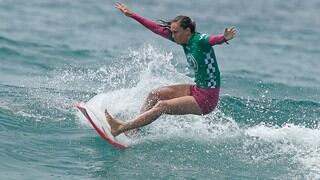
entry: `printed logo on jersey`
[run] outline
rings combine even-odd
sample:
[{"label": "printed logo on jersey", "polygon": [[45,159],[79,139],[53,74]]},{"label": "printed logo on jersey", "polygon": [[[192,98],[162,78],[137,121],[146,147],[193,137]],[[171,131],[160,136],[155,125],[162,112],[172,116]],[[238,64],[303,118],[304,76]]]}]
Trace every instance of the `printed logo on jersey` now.
[{"label": "printed logo on jersey", "polygon": [[202,38],[207,38],[209,36],[206,34],[201,34],[200,37],[199,41],[200,40],[204,39]]},{"label": "printed logo on jersey", "polygon": [[197,62],[191,53],[188,53],[186,57],[187,57],[187,60],[190,66],[193,67],[195,72],[199,71],[198,70],[198,63]]}]

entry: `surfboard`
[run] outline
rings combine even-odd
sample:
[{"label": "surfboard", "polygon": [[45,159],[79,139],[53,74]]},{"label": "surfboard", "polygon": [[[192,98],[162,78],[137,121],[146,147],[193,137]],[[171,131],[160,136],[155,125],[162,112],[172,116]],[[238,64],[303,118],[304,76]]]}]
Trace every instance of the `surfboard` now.
[{"label": "surfboard", "polygon": [[80,110],[80,111],[84,116],[90,123],[100,136],[113,146],[117,147],[121,149],[126,149],[129,147],[125,145],[124,145],[116,140],[116,139],[111,133],[111,128],[109,124],[105,118],[104,113],[97,111],[82,103],[79,103],[74,106]]}]

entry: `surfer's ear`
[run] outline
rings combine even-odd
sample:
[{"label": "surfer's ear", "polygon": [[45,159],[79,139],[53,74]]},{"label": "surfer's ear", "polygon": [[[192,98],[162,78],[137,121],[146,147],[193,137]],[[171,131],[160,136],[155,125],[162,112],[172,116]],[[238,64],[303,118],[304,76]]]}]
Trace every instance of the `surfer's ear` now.
[{"label": "surfer's ear", "polygon": [[191,30],[188,26],[185,30],[184,28],[185,33],[190,34],[192,34]]},{"label": "surfer's ear", "polygon": [[190,27],[187,27],[186,30],[191,33],[191,31]]}]

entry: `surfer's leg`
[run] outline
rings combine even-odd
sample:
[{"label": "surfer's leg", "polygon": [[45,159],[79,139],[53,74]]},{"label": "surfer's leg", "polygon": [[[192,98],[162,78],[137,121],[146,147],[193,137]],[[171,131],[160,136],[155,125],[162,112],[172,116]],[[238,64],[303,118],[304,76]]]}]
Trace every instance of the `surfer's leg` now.
[{"label": "surfer's leg", "polygon": [[136,118],[126,122],[120,121],[113,118],[110,115],[106,114],[107,119],[112,129],[111,131],[114,136],[116,136],[126,131],[138,128],[147,125],[151,123],[158,118],[163,114],[179,115],[192,114],[200,115],[203,113],[202,112],[194,97],[190,96],[184,96],[182,97],[176,98],[168,100],[162,100],[158,101],[156,105],[149,110],[141,114],[137,117]]},{"label": "surfer's leg", "polygon": [[[177,85],[172,85],[160,87],[151,91],[148,95],[142,106],[140,110],[140,114],[141,114],[147,111],[153,107],[158,101],[162,100],[166,100],[179,97],[186,96],[190,94],[190,89],[191,85],[189,84],[175,84]],[[126,132],[126,135],[131,136],[135,135],[141,130],[140,128],[136,128]]]},{"label": "surfer's leg", "polygon": [[148,95],[140,111],[140,113],[143,113],[152,108],[157,102],[161,100],[166,100],[181,97],[190,95],[190,84],[178,84],[176,85],[164,86],[151,91]]}]

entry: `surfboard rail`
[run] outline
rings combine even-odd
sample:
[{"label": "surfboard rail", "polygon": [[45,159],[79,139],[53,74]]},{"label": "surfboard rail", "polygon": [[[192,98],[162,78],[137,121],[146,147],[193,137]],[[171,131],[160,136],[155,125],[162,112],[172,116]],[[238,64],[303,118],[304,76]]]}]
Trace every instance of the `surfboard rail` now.
[{"label": "surfboard rail", "polygon": [[[128,149],[128,146],[122,144],[116,141],[115,137],[112,136],[111,132],[103,127],[99,128],[96,122],[95,122],[96,120],[89,115],[88,111],[90,111],[90,107],[89,109],[85,104],[81,103],[77,103],[79,104],[75,104],[75,107],[80,110],[80,111],[90,123],[101,137],[107,141],[107,142],[113,146],[117,147],[121,149]],[[94,114],[95,113],[91,111],[90,113]],[[107,121],[104,123],[108,123]]]}]

